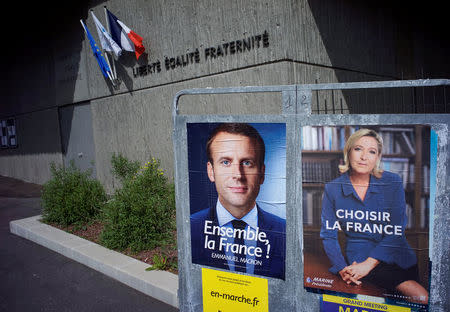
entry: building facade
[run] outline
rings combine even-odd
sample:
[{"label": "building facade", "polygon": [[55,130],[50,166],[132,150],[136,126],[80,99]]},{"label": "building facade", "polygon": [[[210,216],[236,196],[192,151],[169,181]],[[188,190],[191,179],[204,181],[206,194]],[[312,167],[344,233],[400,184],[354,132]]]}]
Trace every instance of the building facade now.
[{"label": "building facade", "polygon": [[[0,149],[0,174],[36,183],[45,183],[50,177],[50,163],[67,164],[72,160],[82,169],[92,168],[95,174],[110,192],[114,186],[110,161],[113,153],[120,153],[133,160],[144,162],[153,157],[160,159],[163,169],[173,176],[172,124],[171,113],[173,96],[180,90],[188,88],[254,86],[431,78],[448,78],[450,70],[448,60],[448,40],[441,26],[440,12],[432,11],[433,19],[427,9],[383,2],[369,4],[359,1],[279,0],[257,1],[183,1],[141,0],[125,1],[86,1],[59,8],[37,6],[27,8],[24,21],[29,29],[27,41],[20,41],[2,62],[7,78],[3,85],[0,120],[13,121],[17,145]],[[314,98],[313,113],[393,113],[448,112],[450,108],[445,87],[431,90],[409,90],[358,92],[318,92]],[[137,61],[134,53],[125,52],[113,62],[118,79],[116,86],[103,77],[79,21],[83,20],[100,46],[90,9],[106,27],[105,6],[129,27],[144,38],[145,53]],[[281,100],[272,94],[231,96],[200,96],[183,99],[180,106],[184,114],[281,114]]]}]

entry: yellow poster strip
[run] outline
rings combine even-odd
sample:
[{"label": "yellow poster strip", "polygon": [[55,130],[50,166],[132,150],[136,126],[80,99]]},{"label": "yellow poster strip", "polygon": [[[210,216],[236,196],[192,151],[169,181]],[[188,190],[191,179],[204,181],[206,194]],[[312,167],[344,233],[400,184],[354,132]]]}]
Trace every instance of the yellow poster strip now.
[{"label": "yellow poster strip", "polygon": [[323,294],[323,302],[328,302],[350,306],[361,308],[375,309],[376,310],[390,312],[411,312],[411,309],[407,307],[396,306],[382,303],[378,303],[358,300],[350,298],[329,295]]},{"label": "yellow poster strip", "polygon": [[267,279],[214,270],[205,268],[202,268],[202,282],[203,304],[203,312],[268,312],[268,283]]}]

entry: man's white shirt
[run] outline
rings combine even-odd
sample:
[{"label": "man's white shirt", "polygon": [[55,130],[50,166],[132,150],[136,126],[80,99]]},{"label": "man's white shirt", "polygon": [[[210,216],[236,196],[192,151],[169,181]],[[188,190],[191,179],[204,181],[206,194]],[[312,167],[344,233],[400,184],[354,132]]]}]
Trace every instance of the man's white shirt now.
[{"label": "man's white shirt", "polygon": [[[217,199],[216,210],[218,221],[220,227],[225,227],[233,229],[232,220],[239,220],[232,216],[222,205]],[[247,233],[252,232],[255,234],[258,226],[258,213],[257,208],[255,204],[251,211],[246,214],[241,220],[247,223],[246,229]],[[254,266],[253,261],[247,261],[246,266],[246,272],[254,275]],[[245,239],[245,245],[248,247],[256,247],[258,241],[254,240],[249,240]],[[231,271],[235,271],[234,265],[234,261],[227,260],[229,267]],[[231,259],[234,254],[230,251],[225,251],[225,255],[227,256],[227,259]],[[232,237],[227,239],[227,243],[234,243],[234,238]],[[248,260],[255,260],[255,256],[246,255]]]}]

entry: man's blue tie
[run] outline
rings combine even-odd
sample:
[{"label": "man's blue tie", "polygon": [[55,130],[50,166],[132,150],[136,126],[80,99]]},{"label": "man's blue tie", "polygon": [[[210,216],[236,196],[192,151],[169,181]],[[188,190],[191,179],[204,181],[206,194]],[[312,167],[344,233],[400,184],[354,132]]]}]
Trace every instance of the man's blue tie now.
[{"label": "man's blue tie", "polygon": [[[237,258],[237,261],[235,261],[235,271],[244,272],[246,272],[246,262],[241,262],[240,260],[241,258],[245,259],[247,254],[243,253],[236,253],[234,254]],[[247,225],[245,221],[239,220],[231,220],[232,224],[234,228],[234,229],[238,229],[241,230],[245,229]],[[238,231],[236,235],[236,237],[234,237],[234,244],[243,245],[245,245],[244,237],[244,233],[242,232],[242,235],[239,235],[242,231]]]}]

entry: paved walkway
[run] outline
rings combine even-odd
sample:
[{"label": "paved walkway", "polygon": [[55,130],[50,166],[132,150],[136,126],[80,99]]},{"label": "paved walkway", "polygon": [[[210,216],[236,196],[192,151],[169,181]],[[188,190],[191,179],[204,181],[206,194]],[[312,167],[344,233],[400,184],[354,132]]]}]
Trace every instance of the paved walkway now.
[{"label": "paved walkway", "polygon": [[0,176],[0,197],[15,198],[36,198],[41,196],[42,186],[38,184],[30,183],[25,182],[20,180],[8,177]]},{"label": "paved walkway", "polygon": [[[0,311],[151,311],[177,311],[176,292],[178,281],[177,276],[168,272],[144,271],[148,265],[74,236],[43,224],[38,221],[41,212],[39,195],[41,187],[13,179],[0,177],[0,281]],[[14,235],[11,231],[19,235]]]}]

